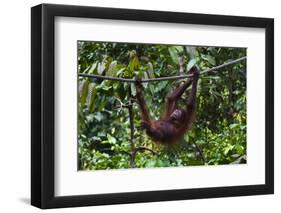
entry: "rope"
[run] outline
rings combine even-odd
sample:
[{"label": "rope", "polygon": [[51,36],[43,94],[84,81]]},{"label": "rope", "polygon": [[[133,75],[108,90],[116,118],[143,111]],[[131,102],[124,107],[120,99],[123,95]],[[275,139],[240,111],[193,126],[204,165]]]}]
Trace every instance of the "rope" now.
[{"label": "rope", "polygon": [[[97,75],[93,74],[89,74],[79,73],[78,75],[82,77],[96,78],[101,79],[119,81],[133,83],[137,80],[134,79],[124,78],[105,76]],[[157,81],[171,80],[182,79],[187,78],[192,76],[192,74],[186,74],[188,75],[173,76],[163,77],[147,79],[141,79],[142,84],[143,83]],[[201,72],[200,75],[203,74],[217,70],[233,64],[237,63],[241,61],[246,60],[247,56],[222,64],[212,68],[206,70]]]}]

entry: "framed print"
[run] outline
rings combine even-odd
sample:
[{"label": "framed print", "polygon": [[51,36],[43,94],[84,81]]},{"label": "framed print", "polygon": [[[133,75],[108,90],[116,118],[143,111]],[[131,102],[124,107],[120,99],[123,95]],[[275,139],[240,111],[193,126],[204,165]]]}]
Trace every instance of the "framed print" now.
[{"label": "framed print", "polygon": [[261,18],[137,10],[43,4],[31,8],[31,48],[32,52],[31,75],[31,129],[31,204],[40,208],[51,208],[174,200],[267,194],[274,193],[274,19]]}]

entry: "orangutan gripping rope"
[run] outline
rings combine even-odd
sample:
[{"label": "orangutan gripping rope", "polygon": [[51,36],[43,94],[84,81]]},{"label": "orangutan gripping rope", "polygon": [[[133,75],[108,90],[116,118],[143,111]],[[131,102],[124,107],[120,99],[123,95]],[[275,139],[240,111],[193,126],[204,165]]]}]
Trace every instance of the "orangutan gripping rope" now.
[{"label": "orangutan gripping rope", "polygon": [[[193,67],[189,73],[193,75],[183,84],[175,89],[172,94],[167,97],[166,106],[165,112],[162,119],[156,120],[151,120],[148,109],[147,107],[142,93],[143,89],[140,78],[136,80],[136,96],[141,110],[142,122],[142,126],[146,131],[153,141],[158,142],[162,144],[173,144],[179,141],[190,127],[193,121],[195,110],[196,101],[197,85],[199,76],[199,72],[197,68]],[[185,91],[192,83],[192,88],[186,103],[186,109],[177,109],[177,102]]]}]

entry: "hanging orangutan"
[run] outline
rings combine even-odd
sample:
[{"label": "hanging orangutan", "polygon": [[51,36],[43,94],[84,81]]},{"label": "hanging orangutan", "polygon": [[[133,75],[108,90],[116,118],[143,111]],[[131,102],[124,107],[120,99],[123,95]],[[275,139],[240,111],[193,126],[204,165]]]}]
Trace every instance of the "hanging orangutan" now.
[{"label": "hanging orangutan", "polygon": [[[189,73],[193,75],[187,79],[183,84],[179,86],[167,97],[165,109],[164,113],[161,119],[157,120],[151,120],[148,109],[145,102],[142,92],[143,88],[141,81],[141,79],[137,79],[135,84],[136,88],[136,95],[141,112],[142,120],[141,126],[145,129],[147,134],[154,141],[163,144],[173,144],[179,141],[191,126],[194,118],[196,101],[197,86],[199,75],[199,70],[194,66]],[[186,109],[178,109],[177,103],[180,98],[185,91],[192,83],[192,89],[188,96],[188,99],[186,103]]]}]

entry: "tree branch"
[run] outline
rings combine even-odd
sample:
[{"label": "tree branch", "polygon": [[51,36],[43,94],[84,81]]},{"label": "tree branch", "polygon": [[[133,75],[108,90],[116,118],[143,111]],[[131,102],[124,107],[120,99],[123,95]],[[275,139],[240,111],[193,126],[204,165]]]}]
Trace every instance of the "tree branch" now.
[{"label": "tree branch", "polygon": [[146,150],[147,151],[148,151],[155,155],[157,155],[159,154],[155,151],[147,147],[141,146],[140,146],[135,149],[135,153],[137,153],[139,150],[141,152]]}]

